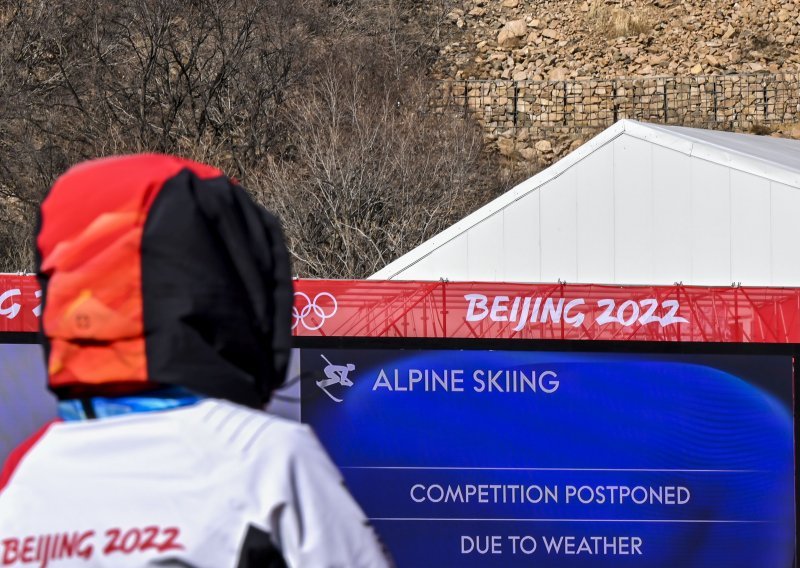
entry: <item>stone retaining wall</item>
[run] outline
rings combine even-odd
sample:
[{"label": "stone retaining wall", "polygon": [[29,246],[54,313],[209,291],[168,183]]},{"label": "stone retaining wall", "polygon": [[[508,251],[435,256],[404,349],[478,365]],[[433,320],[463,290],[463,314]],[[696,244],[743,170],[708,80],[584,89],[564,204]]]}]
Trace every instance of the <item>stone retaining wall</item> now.
[{"label": "stone retaining wall", "polygon": [[761,126],[792,124],[800,121],[800,74],[754,74],[600,79],[573,81],[456,80],[437,82],[431,105],[438,111],[476,116],[490,141],[497,141],[502,152],[504,139],[512,139],[516,143],[530,141],[531,147],[538,140],[571,135],[578,136],[604,128],[621,119],[627,118],[651,122],[741,131],[750,131]]}]

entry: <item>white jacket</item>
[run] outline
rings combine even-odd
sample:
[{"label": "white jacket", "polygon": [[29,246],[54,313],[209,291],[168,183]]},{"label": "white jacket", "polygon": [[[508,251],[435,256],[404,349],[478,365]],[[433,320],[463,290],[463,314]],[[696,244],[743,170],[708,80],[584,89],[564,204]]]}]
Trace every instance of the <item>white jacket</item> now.
[{"label": "white jacket", "polygon": [[365,516],[344,487],[340,474],[308,427],[221,400],[209,399],[184,408],[84,421],[53,423],[16,464],[0,494],[0,567],[101,567],[177,566],[203,568],[281,566],[281,555],[290,567],[382,567],[390,564]]}]

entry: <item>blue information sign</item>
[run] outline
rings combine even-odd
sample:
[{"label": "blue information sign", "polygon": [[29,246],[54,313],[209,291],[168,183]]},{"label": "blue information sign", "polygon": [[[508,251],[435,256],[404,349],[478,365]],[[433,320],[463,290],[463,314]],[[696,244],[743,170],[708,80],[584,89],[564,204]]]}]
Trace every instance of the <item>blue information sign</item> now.
[{"label": "blue information sign", "polygon": [[637,567],[740,567],[789,568],[795,552],[794,447],[792,409],[792,360],[784,356],[609,354],[559,352],[423,350],[301,349],[302,419],[311,424],[343,473],[349,487],[375,525],[400,567],[456,566]]},{"label": "blue information sign", "polygon": [[46,379],[42,349],[38,344],[0,344],[0,469],[3,465],[9,453],[21,443],[39,429],[42,425],[56,417],[56,401],[46,388]]}]

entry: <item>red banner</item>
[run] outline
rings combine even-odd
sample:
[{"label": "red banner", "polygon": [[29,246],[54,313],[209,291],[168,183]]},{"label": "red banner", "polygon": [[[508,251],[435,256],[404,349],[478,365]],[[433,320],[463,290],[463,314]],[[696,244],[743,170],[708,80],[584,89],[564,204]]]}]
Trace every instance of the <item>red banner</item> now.
[{"label": "red banner", "polygon": [[587,340],[616,340],[694,342],[800,343],[800,289],[754,288],[709,288],[678,286],[629,286],[442,282],[340,281],[307,280],[296,283],[294,316],[295,334],[301,336],[423,337]]},{"label": "red banner", "polygon": [[[712,288],[677,286],[631,286],[441,282],[296,280],[293,316],[294,335],[306,337],[389,337],[663,341],[681,342],[800,343],[800,289],[758,288]],[[38,329],[39,302],[36,281],[32,276],[0,275],[0,331],[30,332]]]},{"label": "red banner", "polygon": [[0,274],[0,332],[25,332],[38,331],[40,310],[40,292],[38,283],[32,275],[20,275]]}]

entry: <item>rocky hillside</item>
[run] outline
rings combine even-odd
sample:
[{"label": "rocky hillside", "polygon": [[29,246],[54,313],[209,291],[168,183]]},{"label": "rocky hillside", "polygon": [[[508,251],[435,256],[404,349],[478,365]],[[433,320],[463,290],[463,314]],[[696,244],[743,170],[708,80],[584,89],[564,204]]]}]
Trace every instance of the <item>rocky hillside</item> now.
[{"label": "rocky hillside", "polygon": [[549,165],[621,117],[671,123],[800,138],[797,110],[800,76],[800,0],[495,0],[455,0],[444,18],[435,76],[447,81],[448,103],[467,107],[484,127],[485,140],[513,169],[522,166],[533,171]]},{"label": "rocky hillside", "polygon": [[458,30],[442,48],[438,71],[441,77],[464,79],[560,80],[615,76],[629,77],[667,75],[744,73],[766,71],[774,73],[800,71],[800,0],[742,0],[738,2],[711,0],[467,0],[448,14],[449,24]]}]

